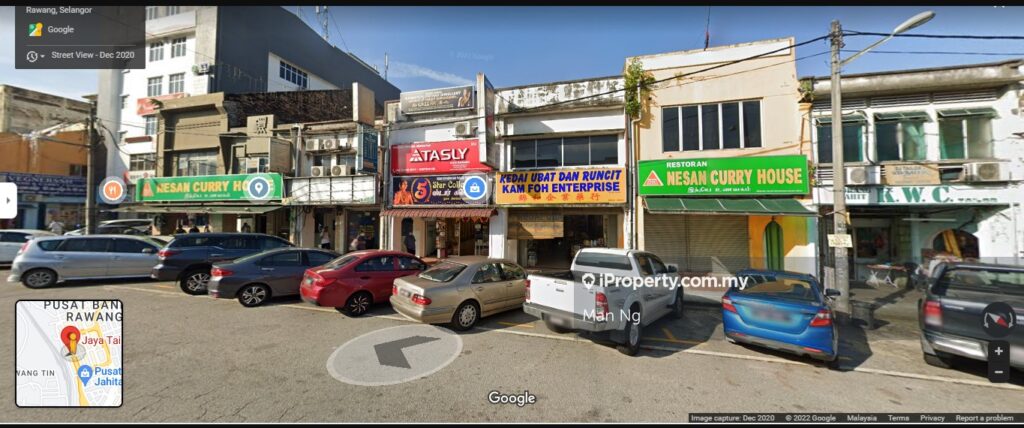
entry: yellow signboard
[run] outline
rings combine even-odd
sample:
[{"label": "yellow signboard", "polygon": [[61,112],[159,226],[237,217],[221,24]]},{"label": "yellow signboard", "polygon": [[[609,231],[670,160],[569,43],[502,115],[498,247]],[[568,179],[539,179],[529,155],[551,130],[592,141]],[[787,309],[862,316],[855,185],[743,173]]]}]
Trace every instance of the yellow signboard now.
[{"label": "yellow signboard", "polygon": [[584,168],[576,169],[541,170],[497,173],[495,189],[495,203],[501,205],[547,204],[553,205],[576,204],[618,204],[626,202],[625,179],[625,172],[623,168]]}]

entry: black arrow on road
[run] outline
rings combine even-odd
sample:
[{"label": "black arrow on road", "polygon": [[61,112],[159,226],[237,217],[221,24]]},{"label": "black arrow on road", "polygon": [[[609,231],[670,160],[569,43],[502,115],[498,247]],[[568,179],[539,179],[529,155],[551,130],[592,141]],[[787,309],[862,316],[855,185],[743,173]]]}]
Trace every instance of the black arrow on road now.
[{"label": "black arrow on road", "polygon": [[405,338],[389,342],[374,345],[378,360],[381,365],[403,368],[411,368],[402,349],[439,340],[441,339],[435,337],[415,336],[411,337]]}]

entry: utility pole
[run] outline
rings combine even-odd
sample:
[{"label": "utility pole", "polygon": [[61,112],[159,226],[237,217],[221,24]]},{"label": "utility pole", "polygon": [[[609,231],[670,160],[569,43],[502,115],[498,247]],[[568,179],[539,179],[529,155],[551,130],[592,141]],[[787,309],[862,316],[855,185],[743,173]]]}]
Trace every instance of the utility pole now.
[{"label": "utility pole", "polygon": [[[833,20],[831,26],[831,93],[832,121],[831,128],[832,132],[833,178],[833,204],[834,234],[841,235],[847,234],[845,191],[845,172],[843,154],[843,132],[842,105],[840,81],[841,66],[840,57],[840,50],[843,46],[843,39],[841,26],[839,20]],[[834,250],[834,285],[841,293],[836,302],[836,310],[841,314],[840,319],[847,319],[850,312],[848,261],[848,252],[846,247],[836,246]]]},{"label": "utility pole", "polygon": [[90,113],[87,121],[88,139],[87,145],[86,192],[86,208],[85,231],[87,235],[94,233],[96,224],[96,190],[95,167],[97,163],[95,159],[97,140],[97,133],[95,132],[97,101],[90,101]]}]

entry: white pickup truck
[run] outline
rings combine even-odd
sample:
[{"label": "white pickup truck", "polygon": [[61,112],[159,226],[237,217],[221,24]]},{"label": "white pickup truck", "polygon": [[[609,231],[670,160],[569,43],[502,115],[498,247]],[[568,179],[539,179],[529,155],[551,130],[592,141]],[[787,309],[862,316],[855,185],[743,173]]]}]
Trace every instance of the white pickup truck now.
[{"label": "white pickup truck", "polygon": [[610,340],[619,344],[618,351],[632,356],[638,352],[642,329],[669,313],[681,319],[683,311],[683,289],[670,279],[678,279],[675,266],[666,266],[655,254],[634,250],[590,248],[578,251],[569,272],[564,275],[529,275],[526,284],[527,288],[524,312],[543,320],[553,332],[580,331],[595,333],[607,333]]}]

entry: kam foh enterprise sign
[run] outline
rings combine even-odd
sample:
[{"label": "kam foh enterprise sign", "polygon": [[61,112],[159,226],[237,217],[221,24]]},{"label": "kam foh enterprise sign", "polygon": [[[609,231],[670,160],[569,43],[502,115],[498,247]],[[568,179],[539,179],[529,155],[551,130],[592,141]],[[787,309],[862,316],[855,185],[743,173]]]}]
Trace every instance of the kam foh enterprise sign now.
[{"label": "kam foh enterprise sign", "polygon": [[500,205],[531,204],[587,204],[626,203],[625,174],[624,168],[584,168],[582,169],[569,169],[496,173],[495,203]]},{"label": "kam foh enterprise sign", "polygon": [[276,173],[265,173],[263,174],[247,174],[146,178],[140,179],[136,187],[136,200],[141,202],[194,201],[256,201],[281,199],[283,186],[281,175]]},{"label": "kam foh enterprise sign", "polygon": [[699,159],[669,159],[640,161],[638,167],[638,182],[639,194],[644,195],[684,196],[688,195],[701,196],[780,195],[803,195],[809,193],[808,165],[806,155],[786,155],[779,156],[715,158]]}]

